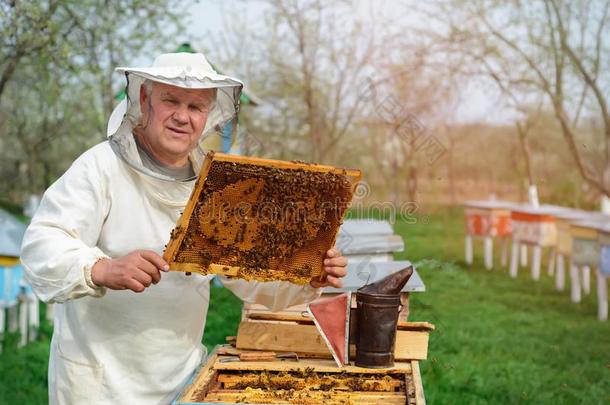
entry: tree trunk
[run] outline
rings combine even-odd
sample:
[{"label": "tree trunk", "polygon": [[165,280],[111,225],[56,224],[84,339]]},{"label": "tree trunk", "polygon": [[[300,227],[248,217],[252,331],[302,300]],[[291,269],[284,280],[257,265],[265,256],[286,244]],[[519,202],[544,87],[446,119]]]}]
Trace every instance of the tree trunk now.
[{"label": "tree trunk", "polygon": [[454,170],[453,158],[455,143],[453,137],[449,131],[447,131],[448,146],[447,151],[447,176],[449,185],[450,205],[455,205],[456,201],[455,179]]},{"label": "tree trunk", "polygon": [[535,207],[539,207],[538,191],[534,179],[533,166],[531,160],[531,151],[527,137],[530,127],[529,123],[526,120],[523,124],[519,122],[516,123],[516,127],[518,132],[521,150],[524,158],[528,184],[528,202]]},{"label": "tree trunk", "polygon": [[413,162],[409,164],[409,174],[407,184],[408,188],[409,202],[417,202],[417,165]]},{"label": "tree trunk", "polygon": [[2,95],[5,87],[15,71],[17,66],[19,62],[20,56],[16,55],[8,60],[8,63],[4,70],[0,79],[0,100],[2,99]]}]

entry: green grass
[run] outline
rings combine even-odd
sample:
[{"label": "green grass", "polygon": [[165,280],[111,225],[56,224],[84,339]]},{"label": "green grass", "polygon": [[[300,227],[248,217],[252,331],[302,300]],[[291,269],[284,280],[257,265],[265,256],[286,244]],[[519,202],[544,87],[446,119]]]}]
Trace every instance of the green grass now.
[{"label": "green grass", "polygon": [[210,352],[216,345],[226,343],[226,336],[235,336],[237,332],[237,327],[241,318],[241,314],[242,302],[232,293],[227,289],[212,286],[209,309],[206,324],[203,342]]},{"label": "green grass", "polygon": [[3,351],[0,357],[0,404],[48,404],[47,387],[47,372],[50,340],[52,333],[52,326],[46,322],[46,307],[41,304],[41,316],[42,322],[38,334],[38,340],[29,344],[23,348],[17,350],[17,343],[19,339],[19,333],[5,333],[2,343]]},{"label": "green grass", "polygon": [[[427,401],[432,404],[610,404],[610,324],[597,321],[595,295],[585,296],[581,304],[571,304],[568,292],[556,292],[551,278],[544,275],[540,282],[532,282],[528,270],[521,269],[517,280],[509,278],[506,269],[483,270],[480,254],[482,247],[475,243],[475,263],[470,269],[463,264],[463,220],[461,210],[438,210],[431,212],[420,212],[413,220],[398,222],[395,230],[405,238],[407,249],[395,259],[409,259],[415,263],[427,287],[427,292],[411,294],[410,319],[434,322],[437,328],[431,335],[428,360],[420,362]],[[48,331],[42,340],[17,351],[10,348],[12,342],[5,342],[5,352],[0,357],[0,403],[46,403],[46,369],[48,350]],[[235,334],[240,315],[241,302],[226,289],[213,288],[204,342],[209,348],[224,341],[225,336]]]},{"label": "green grass", "polygon": [[[411,295],[411,319],[431,321],[438,327],[431,335],[428,360],[421,363],[427,401],[432,404],[459,403],[472,404],[509,403],[552,404],[595,404],[610,403],[610,325],[596,320],[597,309],[594,295],[586,296],[582,303],[575,305],[570,302],[568,292],[555,292],[552,279],[546,276],[539,282],[533,282],[528,271],[522,268],[516,280],[509,278],[506,269],[484,270],[479,256],[471,269],[463,263],[463,221],[460,209],[420,217],[415,224],[398,223],[396,230],[405,237],[407,251],[398,255],[396,259],[408,259],[418,263],[418,269],[427,286],[427,292]],[[475,245],[475,253],[481,252],[483,246]]]}]

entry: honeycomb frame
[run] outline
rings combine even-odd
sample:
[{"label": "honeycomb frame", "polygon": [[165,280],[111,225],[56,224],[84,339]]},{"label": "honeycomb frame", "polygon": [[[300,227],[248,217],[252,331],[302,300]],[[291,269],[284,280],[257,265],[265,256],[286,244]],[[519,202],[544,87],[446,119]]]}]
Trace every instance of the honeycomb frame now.
[{"label": "honeycomb frame", "polygon": [[193,272],[204,274],[217,274],[249,280],[268,281],[282,280],[305,285],[313,280],[322,280],[324,254],[334,245],[340,225],[361,176],[361,171],[294,161],[284,161],[231,155],[217,152],[209,152],[185,209],[172,232],[163,256],[172,271]]}]

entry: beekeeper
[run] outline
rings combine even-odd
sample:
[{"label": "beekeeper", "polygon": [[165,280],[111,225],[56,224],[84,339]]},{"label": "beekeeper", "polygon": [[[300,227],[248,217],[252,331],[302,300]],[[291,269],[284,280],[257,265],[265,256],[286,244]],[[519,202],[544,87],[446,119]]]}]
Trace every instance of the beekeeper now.
[{"label": "beekeeper", "polygon": [[[57,303],[49,366],[49,400],[51,404],[168,404],[207,354],[201,342],[208,308],[210,277],[173,272],[167,273],[168,265],[160,256],[175,224],[189,197],[204,156],[199,140],[236,119],[242,82],[215,72],[202,54],[175,53],[160,55],[150,68],[117,68],[127,77],[127,97],[111,115],[108,126],[108,140],[93,147],[78,158],[61,178],[47,190],[24,238],[21,256],[27,279],[42,300]],[[224,284],[244,301],[260,303],[274,310],[312,300],[318,296],[322,285],[340,285],[340,278],[345,275],[346,259],[333,249],[325,260],[326,282],[304,287],[282,282],[262,283],[223,279]]]}]

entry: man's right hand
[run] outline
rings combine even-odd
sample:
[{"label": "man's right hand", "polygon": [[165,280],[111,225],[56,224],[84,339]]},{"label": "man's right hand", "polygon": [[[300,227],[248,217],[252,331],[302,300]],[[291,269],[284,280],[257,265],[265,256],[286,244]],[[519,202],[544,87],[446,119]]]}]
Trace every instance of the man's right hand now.
[{"label": "man's right hand", "polygon": [[157,284],[161,278],[160,270],[165,272],[169,270],[169,266],[165,260],[155,252],[148,250],[136,250],[125,256],[115,259],[101,259],[92,267],[91,278],[94,284],[116,290],[120,290],[129,289],[135,292],[142,292],[152,284]]}]

